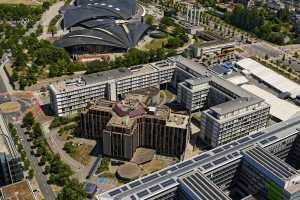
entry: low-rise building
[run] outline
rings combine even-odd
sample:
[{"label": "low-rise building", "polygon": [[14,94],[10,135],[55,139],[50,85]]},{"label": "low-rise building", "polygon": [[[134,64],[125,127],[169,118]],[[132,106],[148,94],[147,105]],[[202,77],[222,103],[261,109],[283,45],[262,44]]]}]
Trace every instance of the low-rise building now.
[{"label": "low-rise building", "polygon": [[226,41],[210,41],[208,42],[207,42],[199,44],[194,44],[192,47],[194,57],[202,57],[203,55],[214,54],[219,53],[217,54],[228,53],[233,52],[235,49],[235,44],[234,42]]},{"label": "low-rise building", "polygon": [[17,182],[0,188],[0,199],[3,200],[36,200],[36,198],[34,194],[31,186],[28,180],[22,180],[24,181]]}]

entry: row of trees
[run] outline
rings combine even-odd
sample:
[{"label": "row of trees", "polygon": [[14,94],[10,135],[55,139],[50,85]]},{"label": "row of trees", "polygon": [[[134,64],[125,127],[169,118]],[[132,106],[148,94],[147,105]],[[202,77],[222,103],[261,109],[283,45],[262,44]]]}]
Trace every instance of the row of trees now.
[{"label": "row of trees", "polygon": [[88,63],[83,63],[72,61],[67,52],[62,48],[57,47],[45,40],[38,40],[35,34],[28,36],[22,36],[22,32],[20,32],[21,38],[21,42],[17,42],[17,37],[9,36],[14,38],[6,41],[3,45],[4,49],[9,45],[13,46],[13,55],[15,58],[12,80],[19,83],[20,89],[24,89],[26,86],[30,86],[36,83],[39,77],[45,73],[46,69],[48,69],[47,77],[56,77],[73,73],[79,71],[87,70],[87,73],[102,71],[124,67],[128,67],[134,65],[157,61],[175,55],[176,51],[163,48],[152,50],[145,52],[134,48],[129,50],[127,53],[120,57],[118,57],[113,61],[96,61]]},{"label": "row of trees", "polygon": [[287,40],[289,43],[300,43],[300,28],[294,22],[291,17],[287,8],[282,9],[275,13],[275,12],[265,8],[248,8],[243,5],[239,4],[240,5],[236,6],[232,13],[226,13],[225,18],[226,21],[238,27],[255,34],[261,38],[277,44],[285,44]]},{"label": "row of trees", "polygon": [[17,21],[27,19],[35,20],[39,19],[45,8],[46,7],[40,6],[29,6],[22,4],[17,4],[13,5],[9,4],[1,4],[0,7],[0,16],[1,20],[12,21],[10,20]]},{"label": "row of trees", "polygon": [[[42,31],[42,27],[40,25],[35,33],[25,37],[25,33],[36,21],[40,19],[41,15],[54,1],[46,1],[41,5],[36,6],[22,5],[12,5],[0,4],[0,15],[2,23],[0,25],[0,55],[1,57],[6,50],[11,50],[14,65],[12,77],[12,81],[18,83],[21,90],[27,86],[30,86],[36,83],[41,76],[45,77],[45,75],[51,77],[63,74],[71,73],[81,67],[81,65],[76,63],[71,62],[69,55],[63,49],[56,47],[47,41],[37,39],[38,34]],[[24,27],[24,20],[28,24]],[[62,70],[57,71],[58,68]]]},{"label": "row of trees", "polygon": [[34,171],[31,166],[30,163],[29,159],[27,158],[26,153],[20,141],[20,139],[18,135],[17,136],[17,131],[13,124],[9,123],[9,127],[8,125],[9,131],[13,139],[15,144],[17,147],[18,152],[20,153],[22,162],[23,162],[24,170],[28,171],[28,177],[26,178],[32,179],[34,175]]},{"label": "row of trees", "polygon": [[143,51],[135,48],[131,48],[125,55],[121,57],[117,57],[115,60],[111,61],[95,61],[88,63],[87,64],[87,73],[91,73],[113,69],[119,68],[122,67],[129,67],[135,65],[147,63],[162,60],[170,56],[173,56],[177,54],[174,50],[170,50],[163,48],[153,49],[149,51]]},{"label": "row of trees", "polygon": [[169,33],[172,37],[169,38],[166,45],[164,46],[167,48],[175,49],[183,46],[189,39],[188,35],[185,29],[179,25],[180,24],[175,23],[173,19],[169,17],[163,17],[160,22],[159,29],[160,31]]},{"label": "row of trees", "polygon": [[[23,89],[36,83],[39,79],[47,77],[56,77],[71,74],[77,71],[82,71],[86,70],[89,73],[108,70],[123,67],[128,67],[134,65],[161,60],[167,57],[175,55],[175,51],[171,49],[162,48],[145,52],[135,49],[129,50],[124,56],[116,58],[114,61],[97,61],[89,63],[81,63],[72,60],[66,51],[62,48],[57,47],[47,41],[37,39],[37,32],[27,36],[24,35],[27,29],[21,25],[13,26],[5,20],[1,25],[0,23],[0,33],[2,33],[2,37],[0,39],[0,55],[3,54],[4,50],[10,49],[12,53],[13,67],[13,72],[11,78],[13,82],[18,83],[20,89]],[[182,45],[182,44],[189,39],[183,29],[179,26],[175,26],[174,37],[170,39],[165,47],[170,48],[175,48]],[[50,7],[50,3],[44,3],[43,6],[32,7],[21,5],[22,10],[21,14],[12,13],[8,15],[21,17],[28,14],[28,12],[33,15],[33,11],[27,11],[23,13],[23,7],[28,10],[35,9],[45,10]],[[10,13],[12,9],[8,6],[6,12]],[[175,25],[172,20],[172,25]]]},{"label": "row of trees", "polygon": [[27,129],[26,133],[29,137],[29,141],[32,141],[32,146],[33,152],[36,156],[40,157],[39,165],[44,166],[44,173],[49,176],[49,183],[58,185],[64,187],[58,196],[58,199],[62,199],[79,200],[86,198],[86,194],[83,189],[82,185],[78,183],[78,181],[70,178],[73,173],[70,167],[61,160],[58,154],[54,154],[50,149],[47,141],[42,131],[40,123],[36,122],[32,113],[33,112],[29,112],[24,116],[22,126]]}]

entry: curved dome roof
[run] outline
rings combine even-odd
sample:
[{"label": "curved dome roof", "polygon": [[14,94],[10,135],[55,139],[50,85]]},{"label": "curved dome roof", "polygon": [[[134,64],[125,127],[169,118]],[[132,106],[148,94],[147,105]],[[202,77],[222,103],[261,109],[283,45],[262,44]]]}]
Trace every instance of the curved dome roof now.
[{"label": "curved dome roof", "polygon": [[94,27],[90,29],[84,29],[70,32],[60,39],[55,42],[55,45],[59,46],[64,48],[69,47],[81,45],[96,45],[109,46],[124,49],[128,49],[134,47],[142,36],[145,31],[149,28],[149,25],[138,22],[125,25],[118,25],[114,23],[111,23],[110,26],[103,26],[105,27],[100,26]]},{"label": "curved dome roof", "polygon": [[[128,49],[135,46],[144,33],[149,27],[148,25],[137,21],[136,16],[136,0],[76,0],[75,5],[77,6],[68,6],[61,9],[61,12],[64,16],[64,27],[67,28],[74,27],[71,32],[67,34],[55,42],[55,45],[66,48],[69,47],[87,45],[92,45],[107,46],[122,49]],[[118,20],[125,20],[126,22],[120,24],[115,21]]]},{"label": "curved dome roof", "polygon": [[76,6],[72,6],[64,9],[63,11],[64,17],[64,27],[69,28],[79,23],[90,20],[102,18],[107,19],[119,19],[126,20],[132,17],[136,12],[136,0],[76,0]]}]

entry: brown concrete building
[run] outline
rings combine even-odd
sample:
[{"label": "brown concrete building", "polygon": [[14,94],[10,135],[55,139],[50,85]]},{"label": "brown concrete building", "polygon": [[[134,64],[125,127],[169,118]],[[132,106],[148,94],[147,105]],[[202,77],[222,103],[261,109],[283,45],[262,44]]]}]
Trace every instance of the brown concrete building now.
[{"label": "brown concrete building", "polygon": [[164,106],[156,106],[155,103],[157,100],[159,93],[151,92],[149,93],[150,89],[144,89],[150,94],[146,95],[141,93],[127,95],[122,101],[118,102],[99,100],[91,103],[85,111],[81,113],[81,128],[82,136],[95,139],[98,139],[102,141],[103,153],[108,156],[126,159],[131,159],[137,147],[144,147],[157,150],[155,151],[160,154],[176,156],[180,158],[183,156],[189,137],[189,116],[172,113],[168,107]]}]

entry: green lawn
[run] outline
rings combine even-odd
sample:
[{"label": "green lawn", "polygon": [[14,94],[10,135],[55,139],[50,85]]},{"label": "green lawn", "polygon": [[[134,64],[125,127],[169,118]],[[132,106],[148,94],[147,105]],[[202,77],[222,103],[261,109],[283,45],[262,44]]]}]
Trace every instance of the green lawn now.
[{"label": "green lawn", "polygon": [[146,43],[144,47],[149,50],[152,49],[157,49],[162,47],[162,44],[167,42],[168,38],[163,38],[161,39],[154,39],[147,43],[147,45]]}]

